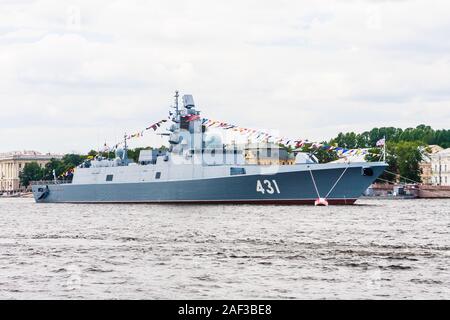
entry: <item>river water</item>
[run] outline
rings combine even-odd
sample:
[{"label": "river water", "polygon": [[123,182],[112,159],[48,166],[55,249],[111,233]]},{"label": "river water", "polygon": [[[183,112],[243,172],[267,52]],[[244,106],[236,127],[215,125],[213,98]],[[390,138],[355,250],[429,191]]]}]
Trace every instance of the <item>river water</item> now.
[{"label": "river water", "polygon": [[450,200],[358,200],[356,205],[323,207],[303,206],[205,205],[167,205],[35,204],[32,199],[4,199],[0,200],[0,299],[188,299],[192,298],[207,299],[409,299],[450,299]]}]

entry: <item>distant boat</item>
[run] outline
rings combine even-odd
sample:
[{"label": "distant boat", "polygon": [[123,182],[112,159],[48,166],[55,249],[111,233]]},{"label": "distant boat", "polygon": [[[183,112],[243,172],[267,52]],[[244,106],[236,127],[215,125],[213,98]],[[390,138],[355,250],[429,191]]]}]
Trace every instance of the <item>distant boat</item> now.
[{"label": "distant boat", "polygon": [[370,185],[377,179],[387,166],[384,162],[363,162],[318,164],[313,157],[298,153],[295,164],[289,165],[272,166],[253,164],[246,164],[242,150],[235,146],[226,146],[216,139],[206,138],[207,132],[191,95],[183,95],[183,106],[179,108],[177,92],[175,104],[175,111],[170,113],[171,125],[168,132],[170,147],[168,151],[148,150],[141,151],[139,163],[133,163],[128,159],[127,152],[126,137],[124,143],[124,149],[116,149],[116,158],[111,160],[99,157],[85,162],[76,169],[71,183],[51,182],[32,182],[32,189],[35,200],[40,203],[205,203],[221,204],[315,204],[319,205],[338,204],[353,204]]},{"label": "distant boat", "polygon": [[419,190],[418,197],[421,198],[450,198],[450,186],[441,186],[425,185],[421,185],[419,186]]}]

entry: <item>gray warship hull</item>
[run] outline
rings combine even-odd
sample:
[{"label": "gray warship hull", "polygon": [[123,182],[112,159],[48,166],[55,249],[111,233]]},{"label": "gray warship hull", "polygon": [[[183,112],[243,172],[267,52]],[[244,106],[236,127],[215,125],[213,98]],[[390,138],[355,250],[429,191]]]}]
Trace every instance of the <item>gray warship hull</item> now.
[{"label": "gray warship hull", "polygon": [[[329,204],[353,204],[370,185],[379,177],[386,167],[386,163],[365,163],[351,166],[344,164],[324,165],[319,169],[308,169],[270,174],[239,175],[223,177],[181,180],[146,182],[86,184],[37,183],[33,185],[32,189],[36,202],[43,203],[196,203],[200,204],[207,203],[291,204],[312,204],[319,198],[326,198]],[[370,168],[370,174],[363,173],[366,168]]]}]

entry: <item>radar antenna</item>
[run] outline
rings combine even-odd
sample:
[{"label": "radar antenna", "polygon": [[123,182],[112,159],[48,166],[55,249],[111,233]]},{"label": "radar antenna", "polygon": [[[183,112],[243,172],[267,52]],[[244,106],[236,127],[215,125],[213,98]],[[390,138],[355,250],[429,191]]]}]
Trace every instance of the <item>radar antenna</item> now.
[{"label": "radar antenna", "polygon": [[125,132],[124,137],[124,148],[123,159],[123,163],[126,165],[128,165],[128,157],[127,153],[128,149],[127,142],[127,135]]}]

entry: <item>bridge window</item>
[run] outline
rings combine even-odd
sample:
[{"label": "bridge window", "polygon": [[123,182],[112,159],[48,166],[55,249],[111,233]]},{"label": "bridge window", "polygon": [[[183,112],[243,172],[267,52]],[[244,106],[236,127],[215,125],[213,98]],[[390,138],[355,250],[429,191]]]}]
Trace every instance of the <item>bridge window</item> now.
[{"label": "bridge window", "polygon": [[113,175],[107,175],[106,177],[106,181],[113,181]]},{"label": "bridge window", "polygon": [[155,177],[155,179],[160,179],[161,175],[161,172],[156,172]]}]

